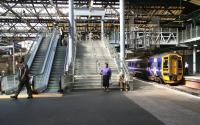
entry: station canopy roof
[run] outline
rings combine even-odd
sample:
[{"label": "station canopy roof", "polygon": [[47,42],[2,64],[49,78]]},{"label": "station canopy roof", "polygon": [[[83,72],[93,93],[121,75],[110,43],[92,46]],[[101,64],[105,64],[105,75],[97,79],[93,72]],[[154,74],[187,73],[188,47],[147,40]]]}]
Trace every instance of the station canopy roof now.
[{"label": "station canopy roof", "polygon": [[[51,27],[54,23],[58,23],[60,27],[65,27],[67,30],[68,24],[68,0],[0,0],[0,42],[5,41],[12,41],[9,39],[22,40],[31,39],[35,37],[38,31],[45,27]],[[179,27],[183,24],[187,23],[187,21],[191,21],[194,15],[196,21],[199,21],[200,5],[200,0],[125,0],[125,15],[126,23],[133,24],[138,27],[149,28],[153,27],[158,25],[162,27]],[[104,19],[107,27],[119,26],[119,0],[74,0],[74,5],[75,9],[80,8],[84,8],[93,9],[98,8],[105,9],[105,14]],[[94,16],[80,16],[75,19],[78,27],[84,27],[83,23],[87,22],[88,23],[99,24],[102,17]]]}]

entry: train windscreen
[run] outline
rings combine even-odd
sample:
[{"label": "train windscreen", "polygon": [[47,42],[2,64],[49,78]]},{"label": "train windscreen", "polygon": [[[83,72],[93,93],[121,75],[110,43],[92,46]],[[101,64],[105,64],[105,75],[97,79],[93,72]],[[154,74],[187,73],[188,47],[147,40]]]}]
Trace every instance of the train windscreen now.
[{"label": "train windscreen", "polygon": [[163,68],[168,68],[168,60],[164,60]]},{"label": "train windscreen", "polygon": [[178,68],[182,68],[182,62],[179,58],[178,63]]}]

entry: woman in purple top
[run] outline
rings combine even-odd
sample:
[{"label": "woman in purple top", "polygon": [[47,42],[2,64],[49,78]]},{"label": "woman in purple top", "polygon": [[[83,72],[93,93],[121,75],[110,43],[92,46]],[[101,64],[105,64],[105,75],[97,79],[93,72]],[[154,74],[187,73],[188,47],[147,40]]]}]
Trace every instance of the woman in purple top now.
[{"label": "woman in purple top", "polygon": [[101,74],[103,77],[103,87],[106,89],[104,90],[108,90],[109,86],[109,81],[111,77],[111,70],[108,66],[108,63],[105,63],[105,67],[101,69],[100,75]]}]

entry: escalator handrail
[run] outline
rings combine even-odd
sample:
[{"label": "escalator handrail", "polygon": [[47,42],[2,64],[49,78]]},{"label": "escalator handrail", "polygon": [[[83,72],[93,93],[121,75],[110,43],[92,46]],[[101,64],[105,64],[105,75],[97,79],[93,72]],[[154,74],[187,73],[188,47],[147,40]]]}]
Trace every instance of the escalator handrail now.
[{"label": "escalator handrail", "polygon": [[53,35],[52,35],[50,43],[46,54],[45,59],[43,64],[42,69],[40,73],[41,74],[45,73],[44,72],[44,71],[47,61],[51,48],[51,47],[53,43],[54,38],[56,33],[56,29],[53,29]]},{"label": "escalator handrail", "polygon": [[69,69],[69,60],[68,62],[69,58],[68,60],[69,54],[68,56],[69,52],[68,53],[69,49],[69,45],[67,45],[66,48],[65,60],[64,65],[64,73],[67,73]]},{"label": "escalator handrail", "polygon": [[[36,43],[34,48],[36,49],[33,49],[33,51],[29,58],[27,62],[28,67],[30,68],[32,64],[36,54],[42,41],[44,37],[42,34],[41,37],[40,35],[37,43]],[[33,42],[33,44],[34,44],[34,43]]]},{"label": "escalator handrail", "polygon": [[44,78],[45,78],[44,81],[44,90],[48,89],[47,88],[48,83],[51,71],[53,62],[55,55],[57,44],[59,39],[59,35],[57,35],[56,34],[54,43],[51,49],[51,53],[49,55],[48,59],[48,63],[46,67],[47,67],[45,71],[46,75]]}]

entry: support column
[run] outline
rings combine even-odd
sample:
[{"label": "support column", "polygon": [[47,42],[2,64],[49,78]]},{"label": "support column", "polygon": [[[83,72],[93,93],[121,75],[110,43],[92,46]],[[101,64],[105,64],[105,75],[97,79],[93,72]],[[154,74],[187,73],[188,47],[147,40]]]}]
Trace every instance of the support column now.
[{"label": "support column", "polygon": [[73,52],[73,47],[74,33],[74,10],[73,6],[74,4],[74,0],[69,0],[69,45],[68,43],[69,47],[69,62],[73,61],[72,60]]},{"label": "support column", "polygon": [[177,41],[176,46],[178,46],[180,41],[179,40],[179,31],[177,27],[177,30],[176,37],[177,35],[176,39]]},{"label": "support column", "polygon": [[114,37],[113,35],[114,39],[114,43],[116,43],[116,34],[115,25],[114,27],[114,35],[113,33]]},{"label": "support column", "polygon": [[198,37],[198,26],[196,26],[196,37]]},{"label": "support column", "polygon": [[124,30],[125,26],[124,11],[124,1],[126,0],[120,0],[120,61],[124,61],[124,57],[125,43],[125,28]]},{"label": "support column", "polygon": [[190,26],[190,38],[191,40],[193,36],[192,33],[193,35],[192,29],[193,31],[192,23]]},{"label": "support column", "polygon": [[101,39],[103,42],[104,38],[104,21],[102,16],[101,23]]},{"label": "support column", "polygon": [[196,74],[196,46],[194,46],[193,51],[193,74]]},{"label": "support column", "polygon": [[13,40],[13,54],[12,52],[13,56],[13,76],[15,73],[15,64],[16,66],[15,61],[15,42]]}]

